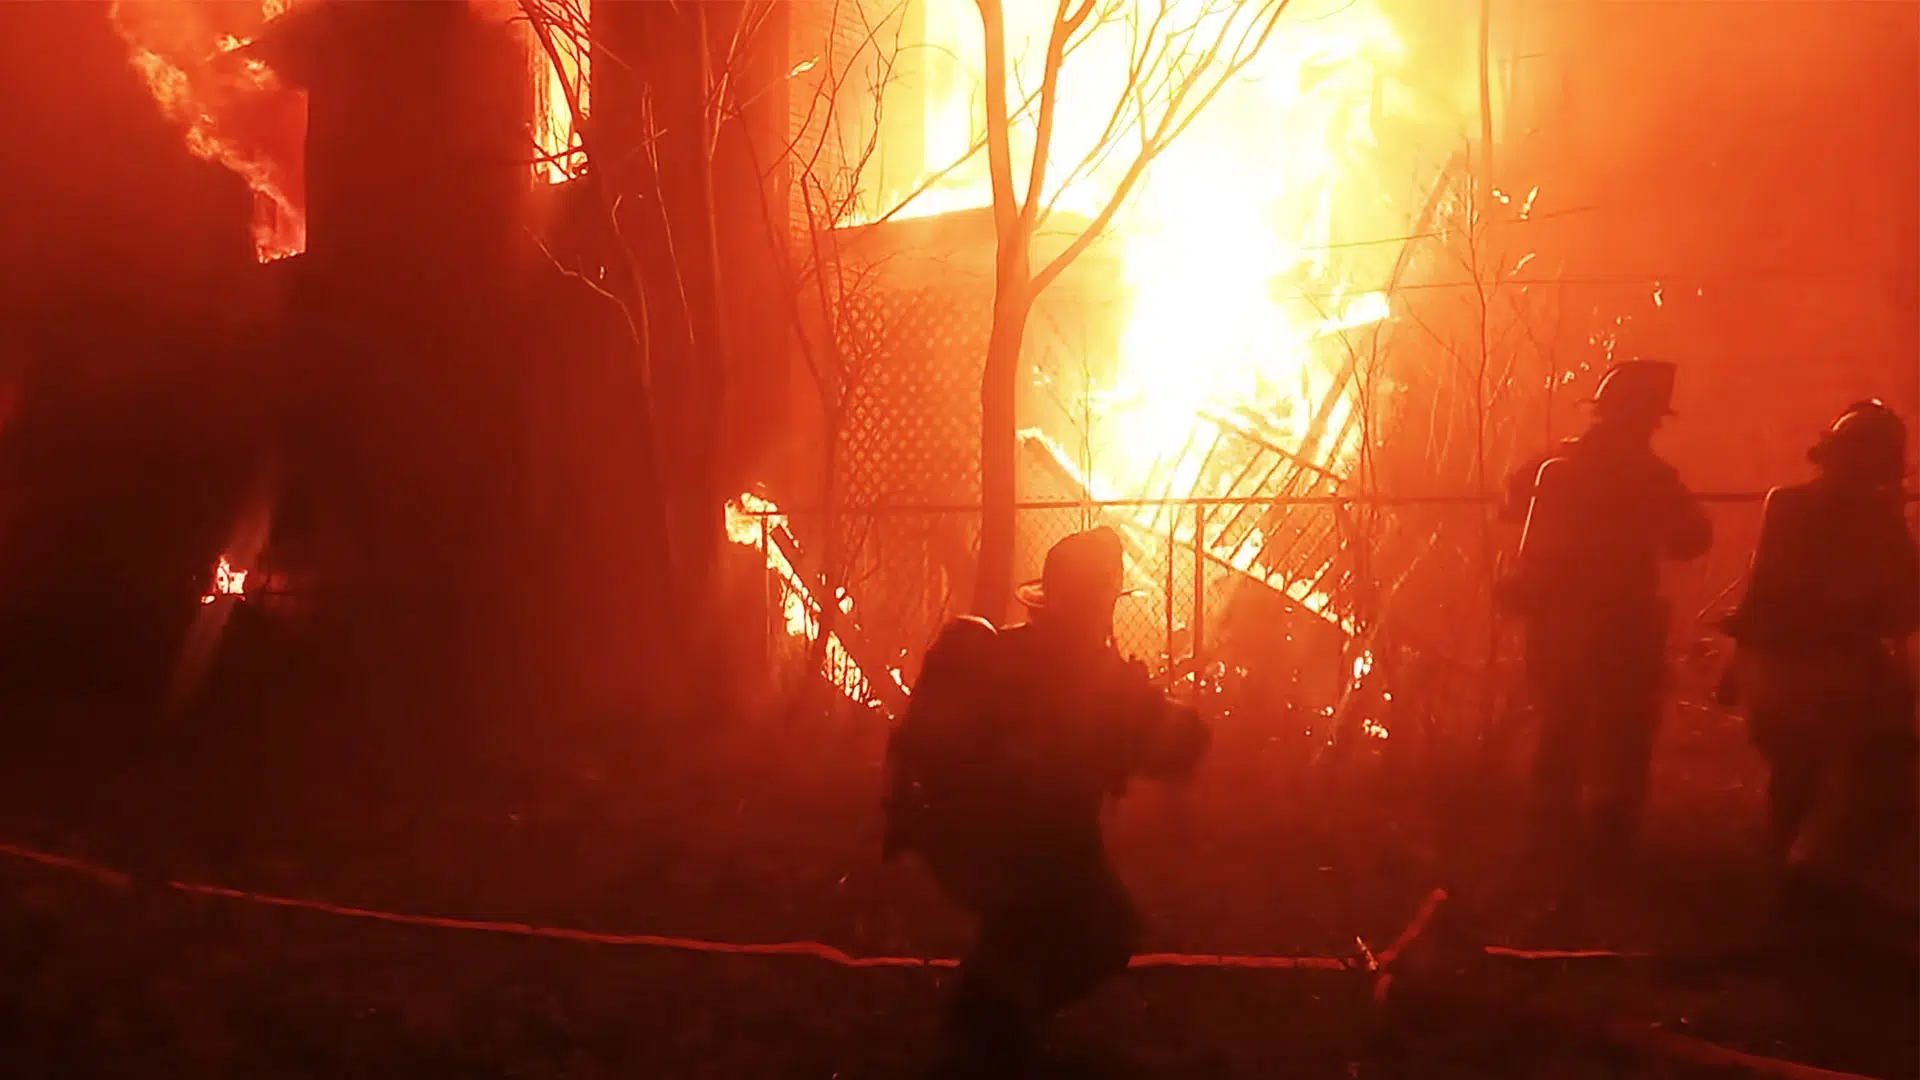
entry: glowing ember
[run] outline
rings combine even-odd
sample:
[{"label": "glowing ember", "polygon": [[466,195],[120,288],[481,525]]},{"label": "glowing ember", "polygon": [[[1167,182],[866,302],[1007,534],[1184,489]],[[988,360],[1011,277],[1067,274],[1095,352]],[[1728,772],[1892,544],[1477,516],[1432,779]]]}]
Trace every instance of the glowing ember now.
[{"label": "glowing ember", "polygon": [[[764,547],[766,566],[780,584],[782,614],[787,635],[812,643],[817,640],[821,629],[820,608],[780,544],[771,539],[775,531],[785,532],[788,522],[772,501],[745,493],[726,505],[726,533],[731,542],[755,549]],[[828,678],[851,700],[865,704],[873,699],[870,684],[836,632],[827,633],[825,665]],[[836,605],[842,613],[852,613],[853,599],[843,590],[838,591]],[[904,693],[905,689],[897,670],[887,674]]]},{"label": "glowing ember", "polygon": [[222,554],[214,568],[211,591],[201,597],[202,605],[210,605],[223,596],[228,596],[238,599],[244,599],[246,581],[249,575],[249,570],[234,569],[227,554]]}]

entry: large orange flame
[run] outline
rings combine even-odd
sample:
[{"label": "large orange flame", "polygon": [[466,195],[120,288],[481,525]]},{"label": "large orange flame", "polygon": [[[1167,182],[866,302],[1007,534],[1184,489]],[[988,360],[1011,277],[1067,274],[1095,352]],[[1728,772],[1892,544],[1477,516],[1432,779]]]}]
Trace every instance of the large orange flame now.
[{"label": "large orange flame", "polygon": [[291,0],[264,0],[259,4],[209,4],[180,0],[116,0],[110,10],[113,25],[128,46],[130,64],[144,79],[162,113],[184,130],[187,147],[196,155],[226,167],[244,178],[256,197],[252,231],[257,257],[263,262],[304,251],[306,228],[301,154],[305,125],[305,95],[285,87],[261,61],[237,53],[272,19],[286,11]]},{"label": "large orange flame", "polygon": [[[1358,184],[1387,182],[1397,194],[1409,178],[1367,176],[1362,162],[1383,81],[1404,54],[1392,26],[1371,0],[1293,6],[1260,54],[1150,167],[1112,227],[1128,299],[1115,364],[1091,393],[1092,430],[1085,432],[1096,493],[1121,499],[1220,495],[1219,478],[1201,476],[1199,457],[1179,462],[1182,449],[1205,436],[1209,413],[1252,409],[1277,436],[1299,438],[1304,417],[1331,392],[1337,353],[1324,339],[1380,321],[1390,314],[1381,281],[1340,280],[1328,267],[1338,202]],[[1070,172],[1106,140],[1115,109],[1129,94],[1129,60],[1153,19],[1170,40],[1207,41],[1219,24],[1255,7],[1204,0],[1117,2],[1098,5],[1107,18],[1070,54],[1062,74],[1049,172],[1074,178],[1058,194],[1058,209],[1090,216],[1111,199],[1133,156],[1124,132],[1113,152],[1077,174]],[[928,65],[924,175],[938,181],[895,216],[916,216],[990,204],[991,188],[984,154],[950,168],[983,134],[984,56],[980,19],[970,0],[926,0]],[[1007,43],[1018,89],[1038,85],[1054,4],[1013,4],[1008,6]],[[1031,118],[1013,131],[1016,158],[1033,153]],[[1330,404],[1329,426],[1337,429],[1350,403],[1344,394]],[[1188,61],[1176,42],[1163,54]]]}]

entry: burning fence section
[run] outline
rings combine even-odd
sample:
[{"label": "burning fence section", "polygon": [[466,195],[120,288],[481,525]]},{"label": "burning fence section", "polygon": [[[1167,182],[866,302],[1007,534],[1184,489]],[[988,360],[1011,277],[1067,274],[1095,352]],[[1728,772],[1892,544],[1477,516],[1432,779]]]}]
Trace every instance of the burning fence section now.
[{"label": "burning fence section", "polygon": [[[1277,654],[1311,654],[1314,668],[1336,663],[1350,668],[1352,677],[1312,692],[1330,703],[1323,714],[1339,723],[1352,722],[1371,738],[1387,738],[1387,728],[1377,720],[1348,715],[1379,691],[1369,626],[1353,601],[1353,549],[1359,544],[1335,495],[1306,496],[1303,505],[1277,501],[1261,482],[1248,481],[1248,496],[1181,500],[1094,500],[1084,480],[1055,444],[1036,431],[1024,436],[1028,475],[1049,480],[1048,495],[1062,499],[1061,510],[1076,515],[1076,529],[1102,523],[1119,531],[1127,548],[1132,594],[1115,614],[1114,639],[1122,654],[1161,659],[1162,679],[1206,693],[1250,674],[1248,668],[1275,664]],[[1255,459],[1239,471],[1247,478],[1288,467],[1279,455],[1270,462]],[[1238,436],[1230,419],[1218,417],[1217,442]],[[1260,524],[1266,523],[1272,539],[1263,545]],[[1036,536],[1032,550],[1045,546]]]},{"label": "burning fence section", "polygon": [[[1386,740],[1405,706],[1394,704],[1399,677],[1377,658],[1383,647],[1367,635],[1351,636],[1297,605],[1283,612],[1284,593],[1191,547],[1189,533],[1173,546],[1130,523],[1131,506],[1027,502],[1017,508],[1018,532],[1035,552],[1070,533],[1104,522],[1118,529],[1127,550],[1127,594],[1116,604],[1112,635],[1121,654],[1143,660],[1166,690],[1204,700],[1213,714],[1241,716],[1304,736],[1312,753],[1349,739],[1368,744]],[[913,643],[934,633],[960,609],[950,607],[924,621],[902,617],[896,582],[860,574],[847,593],[837,595],[838,616],[822,645],[820,587],[796,556],[786,515],[767,500],[737,499],[728,508],[729,536],[763,568],[769,608],[789,657],[800,650],[846,697],[897,714],[920,654]],[[969,509],[897,510],[887,517],[917,520],[921,534],[941,531],[939,523],[966,528],[978,515]],[[1161,510],[1180,521],[1220,511],[1218,504],[1185,503]],[[810,509],[796,511],[795,521],[817,525],[821,515]],[[902,550],[897,557],[914,564],[922,553]],[[865,672],[884,672],[880,680],[865,681]]]},{"label": "burning fence section", "polygon": [[785,633],[811,649],[818,646],[824,628],[823,675],[849,699],[862,704],[874,704],[896,713],[908,695],[898,668],[887,668],[870,656],[865,668],[855,656],[855,651],[866,651],[848,643],[859,630],[852,619],[854,600],[844,589],[836,589],[833,602],[838,614],[834,621],[838,629],[826,629],[822,596],[827,590],[801,573],[798,547],[788,528],[787,519],[773,502],[748,493],[728,502],[726,509],[726,532],[731,542],[760,551],[767,571],[778,594],[777,605]]}]

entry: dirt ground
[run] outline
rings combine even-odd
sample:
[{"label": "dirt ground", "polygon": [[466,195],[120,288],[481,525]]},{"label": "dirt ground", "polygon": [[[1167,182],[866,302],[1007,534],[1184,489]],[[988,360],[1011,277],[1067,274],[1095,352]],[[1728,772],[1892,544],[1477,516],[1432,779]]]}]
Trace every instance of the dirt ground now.
[{"label": "dirt ground", "polygon": [[[943,978],[938,970],[851,970],[808,958],[711,955],[394,925],[181,894],[160,886],[179,879],[392,911],[742,942],[817,940],[857,954],[956,956],[968,929],[913,865],[878,864],[880,722],[852,714],[562,725],[547,718],[467,722],[452,716],[352,718],[322,709],[228,710],[125,731],[102,702],[61,700],[15,709],[0,762],[0,841],[88,858],[133,874],[129,889],[11,858],[0,859],[0,1038],[9,1077],[903,1077],[920,1075],[931,1053]],[[1757,848],[1759,770],[1733,716],[1682,705],[1663,735],[1656,802],[1641,861],[1602,875],[1523,853],[1515,799],[1499,782],[1433,783],[1436,766],[1390,753],[1391,739],[1344,763],[1309,765],[1308,740],[1247,717],[1224,722],[1204,773],[1182,789],[1142,789],[1118,809],[1109,832],[1156,951],[1347,955],[1390,942],[1436,885],[1452,894],[1405,962],[1408,985],[1451,986],[1872,1076],[1919,1076],[1914,989],[1726,970],[1664,971],[1636,963],[1488,961],[1480,945],[1704,952],[1741,946],[1758,935],[1770,882]],[[1191,1077],[1692,1075],[1683,1065],[1617,1058],[1486,1006],[1416,1025],[1374,1002],[1368,975],[1203,969],[1132,971],[1060,1025],[1061,1058],[1097,1075]]]}]

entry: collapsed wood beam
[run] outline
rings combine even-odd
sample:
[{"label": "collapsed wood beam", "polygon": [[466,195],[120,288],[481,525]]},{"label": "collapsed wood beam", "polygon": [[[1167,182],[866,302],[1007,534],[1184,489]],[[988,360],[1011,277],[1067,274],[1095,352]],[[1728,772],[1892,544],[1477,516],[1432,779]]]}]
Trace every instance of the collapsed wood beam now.
[{"label": "collapsed wood beam", "polygon": [[[1289,608],[1351,633],[1349,623],[1332,610],[1316,610],[1309,600],[1314,594],[1311,589],[1300,590],[1298,580],[1278,583],[1238,560],[1244,545],[1225,553],[1211,542],[1196,542],[1201,523],[1190,523],[1183,533],[1173,504],[1165,504],[1167,521],[1158,513],[1147,523],[1125,513],[1114,513],[1112,506],[1099,506],[1101,518],[1121,533],[1130,553],[1139,562],[1151,561],[1152,552],[1160,551],[1168,564],[1183,553],[1195,553],[1197,562],[1255,582],[1277,595]],[[1084,480],[1065,462],[1050,441],[1031,434],[1023,440],[1032,461],[1042,469],[1048,480],[1070,491],[1069,498],[1082,498],[1090,507],[1100,502]]]},{"label": "collapsed wood beam", "polygon": [[782,587],[797,591],[814,621],[811,634],[828,633],[843,651],[861,678],[871,699],[890,715],[899,716],[906,706],[908,695],[889,667],[880,661],[854,621],[845,618],[835,619],[830,630],[824,617],[827,602],[838,606],[837,599],[823,599],[824,587],[799,571],[802,561],[798,544],[787,528],[769,521],[764,525],[767,544],[785,561],[791,572],[782,574]]}]

